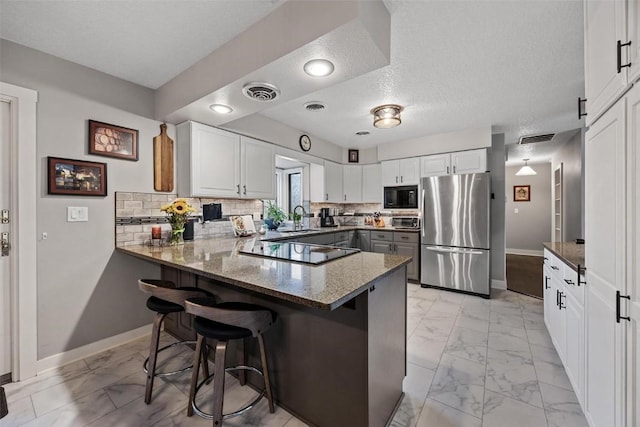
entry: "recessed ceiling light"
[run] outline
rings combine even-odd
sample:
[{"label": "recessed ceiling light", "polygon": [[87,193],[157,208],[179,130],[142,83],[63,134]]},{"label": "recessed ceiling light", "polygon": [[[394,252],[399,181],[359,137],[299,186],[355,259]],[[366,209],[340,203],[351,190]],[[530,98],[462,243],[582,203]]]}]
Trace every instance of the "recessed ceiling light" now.
[{"label": "recessed ceiling light", "polygon": [[210,109],[215,112],[221,114],[228,114],[232,112],[233,110],[231,107],[223,104],[213,104],[209,106]]},{"label": "recessed ceiling light", "polygon": [[322,77],[327,76],[333,73],[334,69],[334,64],[328,60],[322,59],[316,59],[306,62],[303,68],[306,73],[311,76],[316,77]]},{"label": "recessed ceiling light", "polygon": [[309,111],[319,111],[324,109],[325,107],[326,106],[322,103],[317,101],[314,101],[306,103],[305,102],[304,107]]},{"label": "recessed ceiling light", "polygon": [[355,133],[357,134],[355,135],[362,136],[368,135],[371,133],[368,131],[359,131]]}]

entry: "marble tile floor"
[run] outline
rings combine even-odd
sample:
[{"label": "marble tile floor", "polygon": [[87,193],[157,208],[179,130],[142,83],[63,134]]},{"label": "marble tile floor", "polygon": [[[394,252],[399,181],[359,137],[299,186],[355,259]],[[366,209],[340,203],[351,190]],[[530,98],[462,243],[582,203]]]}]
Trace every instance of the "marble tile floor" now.
[{"label": "marble tile floor", "polygon": [[[405,396],[391,426],[454,427],[588,427],[584,417],[544,325],[542,301],[507,291],[494,292],[491,300],[433,289],[427,289],[409,283],[408,302],[408,358],[407,375],[403,385]],[[187,419],[185,411],[191,373],[156,379],[152,405],[146,405],[143,400],[145,379],[141,366],[148,350],[148,336],[43,374],[31,380],[5,385],[10,414],[0,421],[0,427],[27,426],[164,426],[210,426],[211,422],[195,415]],[[224,426],[276,426],[297,427],[306,425],[280,407],[271,415],[264,399],[255,408],[239,417],[226,420]],[[253,398],[254,392],[229,377],[226,387],[225,412],[241,406]],[[170,354],[170,362],[163,363],[164,370],[191,363],[192,351],[177,346]],[[211,396],[204,393],[201,400],[203,409],[207,411]],[[164,333],[161,340],[166,344],[173,339]]]}]

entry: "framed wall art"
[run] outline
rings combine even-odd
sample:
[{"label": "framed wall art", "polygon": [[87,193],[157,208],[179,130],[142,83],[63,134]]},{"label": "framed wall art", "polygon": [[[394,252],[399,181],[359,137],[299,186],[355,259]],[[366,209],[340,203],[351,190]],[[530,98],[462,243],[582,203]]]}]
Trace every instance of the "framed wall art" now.
[{"label": "framed wall art", "polygon": [[349,163],[358,163],[359,161],[359,150],[355,149],[349,149],[348,152],[348,159]]},{"label": "framed wall art", "polygon": [[514,191],[513,198],[514,202],[529,202],[530,200],[530,185],[514,185]]},{"label": "framed wall art", "polygon": [[129,160],[138,161],[138,130],[131,129],[105,123],[89,120],[89,154],[92,154]]},{"label": "framed wall art", "polygon": [[106,163],[91,162],[78,160],[50,157],[48,157],[48,194],[57,195],[99,196],[107,196],[107,174]]}]

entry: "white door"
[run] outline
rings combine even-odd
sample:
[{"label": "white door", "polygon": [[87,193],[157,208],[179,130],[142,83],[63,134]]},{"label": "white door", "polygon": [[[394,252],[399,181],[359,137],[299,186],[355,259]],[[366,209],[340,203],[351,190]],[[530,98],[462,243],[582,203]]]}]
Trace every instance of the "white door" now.
[{"label": "white door", "polygon": [[450,172],[451,155],[447,153],[448,154],[433,155],[420,157],[420,172],[422,177],[437,176],[447,175],[451,173]]},{"label": "white door", "polygon": [[241,167],[242,171],[242,197],[257,199],[274,199],[276,195],[275,178],[275,150],[273,145],[264,143],[247,137],[242,137],[242,146],[241,150],[242,163]]},{"label": "white door", "polygon": [[452,173],[457,174],[482,173],[487,171],[486,162],[486,150],[482,149],[477,150],[472,150],[452,153],[451,156]]},{"label": "white door", "polygon": [[[629,232],[628,257],[628,293],[629,297],[628,310],[623,309],[623,316],[629,317],[627,332],[627,412],[627,426],[640,426],[640,169],[640,89],[634,87],[628,95],[628,110],[627,139],[628,147],[627,166],[628,200],[630,201],[627,212]],[[636,12],[633,16],[638,16]]]},{"label": "white door", "polygon": [[[605,111],[606,107],[614,101],[617,96],[623,92],[627,84],[627,68],[622,68],[618,72],[617,61],[617,41],[626,42],[626,33],[625,29],[626,17],[626,5],[624,1],[593,0],[585,2],[585,11],[584,27],[585,35],[585,82],[587,125],[591,125],[601,112]],[[621,63],[627,63],[627,57],[628,47],[621,47]]]},{"label": "white door", "polygon": [[345,165],[343,168],[343,178],[344,200],[346,202],[363,202],[362,191],[363,175],[362,166],[352,165]]},{"label": "white door", "polygon": [[240,137],[236,134],[197,123],[191,123],[191,158],[192,190],[193,196],[234,197],[240,197]]},{"label": "white door", "polygon": [[585,239],[589,244],[585,246],[586,284],[585,308],[586,342],[585,414],[592,427],[624,427],[624,387],[625,381],[624,352],[624,332],[627,324],[616,322],[616,291],[625,292],[625,241],[627,234],[625,223],[625,160],[626,155],[625,112],[626,100],[623,98],[607,111],[586,133],[585,154]]},{"label": "white door", "polygon": [[382,191],[381,172],[381,168],[379,164],[372,164],[362,166],[362,201],[366,203],[382,203]]},{"label": "white door", "polygon": [[342,165],[328,161],[325,161],[325,190],[327,194],[326,200],[329,202],[342,202],[344,197],[343,192],[343,172]]},{"label": "white door", "polygon": [[400,185],[419,184],[420,178],[420,163],[419,158],[408,158],[399,160]]},{"label": "white door", "polygon": [[381,177],[383,186],[395,186],[400,185],[400,167],[399,160],[391,160],[387,161],[381,161]]},{"label": "white door", "polygon": [[[11,370],[11,324],[10,295],[9,256],[0,256],[0,275],[1,279],[0,284],[0,382]],[[4,101],[0,101],[0,113],[1,119],[0,138],[0,210],[10,209],[9,179],[10,155],[10,137],[11,133],[10,104]],[[9,224],[3,223],[0,219],[0,238],[4,232],[9,233]]]}]

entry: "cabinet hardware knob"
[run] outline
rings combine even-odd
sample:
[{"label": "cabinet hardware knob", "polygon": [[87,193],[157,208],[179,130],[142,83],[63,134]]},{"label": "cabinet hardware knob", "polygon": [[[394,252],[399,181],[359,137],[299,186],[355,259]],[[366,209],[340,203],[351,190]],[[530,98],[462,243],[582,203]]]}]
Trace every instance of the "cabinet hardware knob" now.
[{"label": "cabinet hardware knob", "polygon": [[547,276],[545,276],[545,289],[549,289],[550,287],[549,288],[548,283],[549,277]]},{"label": "cabinet hardware knob", "polygon": [[572,280],[566,279],[564,279],[565,283],[572,285],[576,285],[575,284]]},{"label": "cabinet hardware knob", "polygon": [[398,176],[395,177],[395,182],[398,183]]},{"label": "cabinet hardware knob", "polygon": [[556,266],[552,265],[551,268],[552,269],[557,271],[558,270],[560,269]]},{"label": "cabinet hardware knob", "polygon": [[629,46],[631,45],[631,41],[630,41],[626,43],[622,43],[620,39],[617,42],[617,71],[618,75],[621,72],[622,68],[629,67],[631,66],[631,62],[628,63],[623,65],[621,62],[622,48],[623,47]]},{"label": "cabinet hardware knob", "polygon": [[243,185],[243,194],[245,195],[247,194],[246,185]]},{"label": "cabinet hardware knob", "polygon": [[629,316],[621,316],[621,299],[625,299],[629,300],[631,299],[629,295],[625,296],[621,295],[620,291],[616,291],[616,323],[620,323],[621,318],[622,319],[629,321],[631,320]]},{"label": "cabinet hardware knob", "polygon": [[448,165],[446,168],[446,173],[449,174],[450,168]]},{"label": "cabinet hardware knob", "polygon": [[560,302],[560,297],[559,290],[556,290],[556,304],[559,308]]},{"label": "cabinet hardware knob", "polygon": [[565,293],[560,291],[559,294],[559,309],[561,310],[564,308],[566,308],[566,304],[565,306],[562,300],[564,298],[566,298],[566,294]]},{"label": "cabinet hardware knob", "polygon": [[240,186],[238,183],[237,188],[237,194],[240,195]]},{"label": "cabinet hardware knob", "polygon": [[403,183],[403,176],[400,176],[400,182]]},{"label": "cabinet hardware knob", "polygon": [[585,104],[585,108],[587,99],[583,99],[579,97],[578,100],[578,117],[579,121],[582,117],[587,117],[587,113],[585,112],[583,113],[581,108],[583,101]]},{"label": "cabinet hardware knob", "polygon": [[456,171],[456,167],[454,164],[453,168],[453,172],[455,175]]}]

